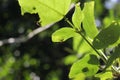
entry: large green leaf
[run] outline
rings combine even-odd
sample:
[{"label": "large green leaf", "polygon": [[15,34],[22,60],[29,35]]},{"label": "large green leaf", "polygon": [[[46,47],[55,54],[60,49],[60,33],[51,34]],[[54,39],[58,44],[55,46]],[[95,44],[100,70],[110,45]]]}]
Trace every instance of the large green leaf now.
[{"label": "large green leaf", "polygon": [[116,59],[120,57],[120,43],[115,49],[114,51],[111,55],[107,62],[106,67],[107,68],[112,65],[113,61],[117,60]]},{"label": "large green leaf", "polygon": [[72,17],[72,21],[76,29],[77,28],[80,32],[81,28],[81,23],[83,20],[84,16],[82,11],[81,10],[79,2],[78,4],[76,4],[74,13]]},{"label": "large green leaf", "polygon": [[85,16],[84,15],[83,23],[83,27],[86,33],[89,37],[93,39],[96,35],[97,35],[98,31],[95,24],[94,13],[94,1],[88,1],[90,2],[86,2],[84,6],[83,12]]},{"label": "large green leaf", "polygon": [[99,61],[97,57],[95,55],[91,54],[88,54],[84,56],[84,57],[73,64],[70,70],[69,77],[72,78],[77,77],[75,76],[81,73],[85,74],[87,76],[94,76],[92,75],[96,74],[97,70],[98,72],[99,66],[98,68],[99,62]]},{"label": "large green leaf", "polygon": [[43,26],[44,26],[51,23],[56,22],[60,20],[64,17],[64,14],[65,16],[67,12],[68,12],[71,1],[72,0],[18,0],[21,7],[22,14],[27,13],[25,12],[32,13],[38,13],[39,17],[40,17],[40,21],[42,25]]},{"label": "large green leaf", "polygon": [[100,32],[94,39],[93,44],[94,47],[98,49],[104,48],[108,47],[108,46],[113,44],[114,43],[119,39],[120,35],[120,26],[118,22],[113,22],[110,26],[106,28],[101,31]]},{"label": "large green leaf", "polygon": [[72,37],[74,37],[75,34],[77,34],[74,29],[67,27],[63,28],[62,28],[56,31],[52,34],[52,41],[55,42],[63,42]]}]

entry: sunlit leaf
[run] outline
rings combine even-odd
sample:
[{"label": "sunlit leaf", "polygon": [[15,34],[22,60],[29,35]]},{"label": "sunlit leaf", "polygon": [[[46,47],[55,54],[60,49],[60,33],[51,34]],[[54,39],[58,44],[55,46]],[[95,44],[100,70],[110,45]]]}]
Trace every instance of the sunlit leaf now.
[{"label": "sunlit leaf", "polygon": [[96,35],[97,35],[98,31],[95,24],[94,13],[94,1],[88,1],[90,2],[86,2],[83,9],[84,16],[85,14],[83,21],[83,27],[86,33],[89,37],[93,39]]},{"label": "sunlit leaf", "polygon": [[111,64],[112,66],[113,61],[114,61],[118,58],[120,57],[120,43],[115,49],[113,53],[111,55],[107,62],[106,67],[107,69]]},{"label": "sunlit leaf", "polygon": [[52,41],[55,42],[63,42],[72,37],[74,37],[75,33],[76,34],[75,30],[71,28],[65,27],[66,28],[62,28],[56,31],[52,34]]},{"label": "sunlit leaf", "polygon": [[76,29],[77,28],[80,32],[81,28],[81,23],[83,20],[84,16],[82,11],[81,10],[79,2],[78,4],[76,4],[74,13],[72,17],[72,21]]},{"label": "sunlit leaf", "polygon": [[64,17],[64,14],[65,16],[67,12],[68,12],[71,1],[72,0],[18,0],[21,7],[22,14],[27,13],[25,12],[30,13],[38,13],[39,17],[40,17],[40,21],[42,25],[43,26],[44,26],[51,23],[56,22],[60,20]]},{"label": "sunlit leaf", "polygon": [[105,17],[103,20],[104,27],[108,27],[112,22],[114,20],[109,17]]},{"label": "sunlit leaf", "polygon": [[85,80],[86,77],[85,74],[81,73],[79,74],[74,77],[75,78],[71,80]]},{"label": "sunlit leaf", "polygon": [[112,72],[111,71],[107,71],[105,72],[99,73],[95,75],[95,80],[114,80],[112,79],[113,77]]},{"label": "sunlit leaf", "polygon": [[101,31],[100,32],[94,39],[93,44],[94,47],[98,49],[104,48],[108,47],[108,46],[113,44],[114,43],[119,39],[120,35],[120,26],[117,22],[113,22],[110,26],[106,28]]},{"label": "sunlit leaf", "polygon": [[[73,39],[73,50],[79,54],[83,54],[92,53],[96,54],[96,53],[86,41],[78,34],[77,33]],[[90,40],[89,42],[91,42]]]},{"label": "sunlit leaf", "polygon": [[72,3],[75,3],[79,1],[80,0],[71,0]]},{"label": "sunlit leaf", "polygon": [[77,60],[77,56],[73,55],[70,55],[66,56],[63,60],[65,65],[68,65],[73,63]]},{"label": "sunlit leaf", "polygon": [[99,66],[98,68],[99,63],[98,59],[95,55],[91,54],[88,54],[84,56],[84,57],[73,64],[70,70],[69,77],[72,78],[73,78],[77,75],[81,73],[85,74],[85,76],[94,76],[92,75],[96,74],[97,70],[98,72]]}]

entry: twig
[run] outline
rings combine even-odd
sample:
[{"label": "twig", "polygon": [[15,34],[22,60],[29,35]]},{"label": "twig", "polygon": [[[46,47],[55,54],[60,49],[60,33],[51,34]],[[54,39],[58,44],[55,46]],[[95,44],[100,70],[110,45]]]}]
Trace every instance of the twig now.
[{"label": "twig", "polygon": [[12,38],[12,37],[7,39],[1,40],[0,41],[0,46],[4,46],[2,45],[6,44],[19,43],[25,42],[33,37],[39,33],[44,31],[45,30],[49,28],[56,23],[51,23],[53,24],[50,24],[44,27],[40,27],[36,29],[31,32],[26,36],[22,36],[17,38]]}]

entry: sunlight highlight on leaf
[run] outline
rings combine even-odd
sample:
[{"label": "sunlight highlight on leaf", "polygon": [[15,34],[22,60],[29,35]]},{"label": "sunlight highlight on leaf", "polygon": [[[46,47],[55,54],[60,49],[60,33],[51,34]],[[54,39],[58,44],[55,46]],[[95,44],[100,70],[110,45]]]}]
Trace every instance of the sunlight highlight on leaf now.
[{"label": "sunlight highlight on leaf", "polygon": [[[98,55],[96,53],[86,41],[78,34],[76,34],[73,38],[73,50],[78,54],[79,54],[83,55],[89,53],[87,54],[92,53],[96,55]],[[90,41],[89,41],[90,43],[92,42]]]},{"label": "sunlight highlight on leaf", "polygon": [[76,4],[74,13],[72,17],[72,21],[76,29],[77,28],[80,32],[81,28],[81,22],[82,22],[84,17],[83,12],[82,12],[80,7],[80,3]]},{"label": "sunlight highlight on leaf", "polygon": [[95,75],[95,80],[114,80],[112,79],[113,77],[112,72],[111,71],[107,71],[105,72],[99,73]]},{"label": "sunlight highlight on leaf", "polygon": [[85,14],[83,21],[83,27],[85,31],[89,38],[90,37],[92,39],[97,35],[98,31],[95,24],[94,13],[94,1],[89,1],[91,2],[86,2],[83,9],[84,16]]},{"label": "sunlight highlight on leaf", "polygon": [[98,68],[99,63],[98,59],[95,55],[91,54],[88,54],[84,56],[84,57],[73,64],[70,70],[69,77],[72,78],[73,78],[77,75],[81,73],[85,74],[85,76],[94,76],[92,75],[96,74],[97,70],[98,72],[99,66]]},{"label": "sunlight highlight on leaf", "polygon": [[21,7],[22,14],[29,13],[38,13],[39,17],[40,17],[40,21],[38,22],[41,22],[42,26],[44,26],[48,24],[50,24],[54,22],[56,22],[60,20],[65,16],[68,11],[70,6],[71,0],[18,0]]},{"label": "sunlight highlight on leaf", "polygon": [[74,37],[75,34],[77,34],[74,29],[67,27],[66,28],[62,28],[56,31],[52,34],[52,41],[55,42],[63,42],[72,37]]}]

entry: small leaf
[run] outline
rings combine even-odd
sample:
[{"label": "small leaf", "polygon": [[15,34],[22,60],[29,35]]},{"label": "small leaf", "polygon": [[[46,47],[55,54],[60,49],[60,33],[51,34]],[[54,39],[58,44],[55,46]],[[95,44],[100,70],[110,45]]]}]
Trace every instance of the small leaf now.
[{"label": "small leaf", "polygon": [[79,2],[78,4],[76,4],[74,13],[72,17],[72,21],[76,29],[77,28],[80,32],[81,28],[81,23],[83,20],[84,16],[82,11],[81,10]]},{"label": "small leaf", "polygon": [[44,26],[50,24],[54,22],[56,22],[60,20],[65,16],[68,11],[70,6],[71,0],[18,0],[21,7],[22,14],[27,13],[25,12],[32,13],[38,13],[39,17],[40,17],[40,21],[38,22],[41,22],[42,26]]},{"label": "small leaf", "polygon": [[120,43],[115,49],[115,50],[111,55],[106,64],[106,68],[107,68],[112,65],[113,61],[117,60],[116,59],[120,57]]},{"label": "small leaf", "polygon": [[74,63],[76,61],[77,57],[76,55],[70,55],[66,56],[63,60],[65,65],[69,65]]},{"label": "small leaf", "polygon": [[111,71],[107,71],[105,72],[99,73],[95,75],[95,80],[114,80],[112,79],[113,77],[112,72]]},{"label": "small leaf", "polygon": [[114,43],[119,39],[120,33],[120,26],[117,22],[113,22],[110,26],[104,29],[94,38],[93,45],[95,48],[99,49],[108,47],[108,46],[113,44]]},{"label": "small leaf", "polygon": [[83,12],[85,16],[84,15],[83,23],[83,27],[85,31],[89,38],[90,37],[92,39],[97,35],[98,31],[95,24],[94,13],[94,1],[88,1],[90,2],[86,2],[84,6]]},{"label": "small leaf", "polygon": [[98,68],[99,62],[99,61],[97,57],[94,55],[92,54],[88,54],[84,56],[84,57],[73,64],[70,70],[69,77],[72,78],[73,78],[77,75],[81,73],[85,74],[87,76],[92,76],[98,71],[99,67]]},{"label": "small leaf", "polygon": [[104,27],[108,27],[112,22],[114,20],[110,17],[106,17],[103,19],[103,23]]},{"label": "small leaf", "polygon": [[77,34],[74,29],[66,27],[67,28],[62,28],[56,31],[52,34],[52,41],[55,42],[63,42],[72,37],[74,37],[75,34]]}]

